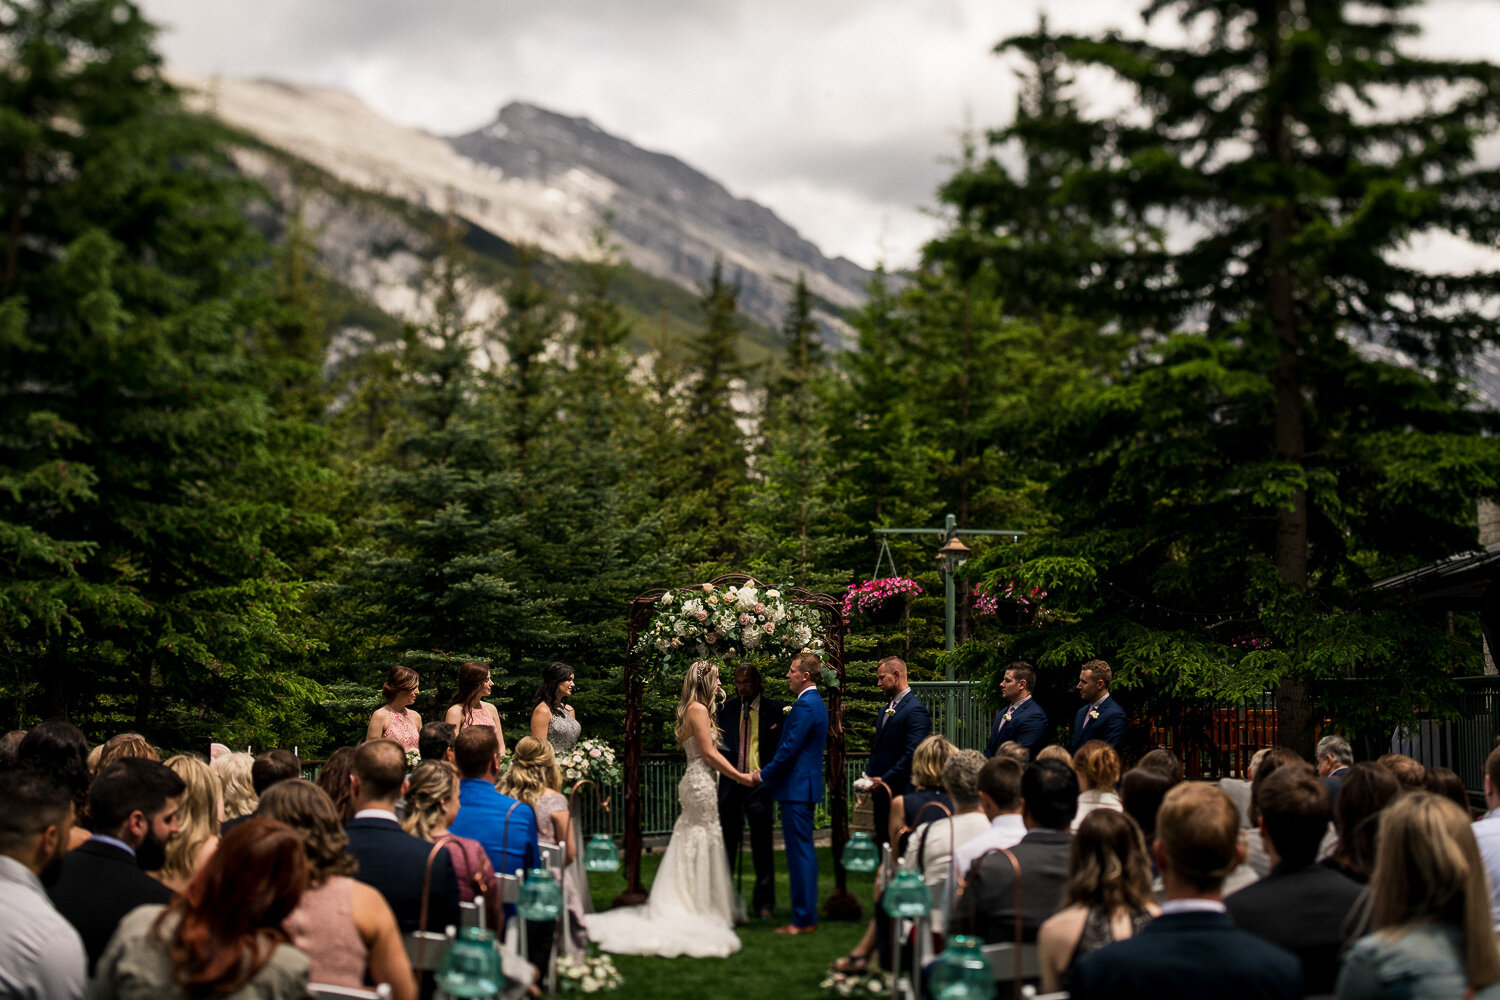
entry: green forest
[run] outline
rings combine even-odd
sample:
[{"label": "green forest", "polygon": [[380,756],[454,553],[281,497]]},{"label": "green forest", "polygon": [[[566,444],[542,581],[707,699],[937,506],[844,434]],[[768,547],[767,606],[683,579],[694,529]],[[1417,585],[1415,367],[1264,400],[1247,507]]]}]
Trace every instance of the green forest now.
[{"label": "green forest", "polygon": [[[837,596],[874,574],[912,577],[924,591],[892,625],[853,616],[847,645],[850,748],[859,749],[874,716],[874,660],[902,654],[918,680],[955,674],[991,685],[1014,658],[1038,664],[1041,692],[1066,698],[1083,660],[1108,659],[1126,704],[1276,696],[1285,741],[1297,745],[1325,715],[1349,732],[1442,710],[1452,677],[1482,672],[1480,618],[1370,590],[1373,582],[1476,547],[1476,501],[1500,494],[1500,423],[1466,383],[1474,355],[1500,338],[1500,274],[1431,275],[1401,253],[1430,233],[1500,246],[1500,170],[1477,154],[1500,123],[1500,66],[1413,56],[1413,4],[1402,0],[1151,0],[1142,14],[1182,35],[1176,47],[1126,35],[1062,36],[1047,26],[995,44],[995,75],[1022,74],[1014,118],[970,135],[935,201],[945,224],[913,271],[877,274],[847,342],[830,344],[799,281],[779,330],[748,323],[722,271],[693,295],[666,291],[617,259],[602,219],[596,255],[564,262],[433,215],[421,324],[390,322],[371,349],[329,364],[334,333],[369,307],[322,274],[304,225],[236,171],[229,151],[252,140],[190,110],[164,77],[155,28],[123,0],[6,1],[0,19],[0,698],[8,727],[66,714],[95,739],[133,728],[161,745],[297,746],[310,759],[359,738],[392,663],[421,671],[423,718],[442,714],[463,659],[490,661],[506,728],[523,731],[543,664],[573,664],[586,736],[620,737],[628,604],[638,593],[739,573]],[[891,561],[877,567],[878,528],[937,528],[950,513],[963,528],[1024,531],[1022,537],[965,536],[975,555],[959,572],[958,649],[945,654],[943,589],[932,536],[891,535]],[[676,690],[668,677],[647,698],[649,750],[666,747]],[[1118,116],[1093,108],[1082,81],[1109,78],[1135,110]],[[505,309],[474,321],[474,295],[497,287]]]}]

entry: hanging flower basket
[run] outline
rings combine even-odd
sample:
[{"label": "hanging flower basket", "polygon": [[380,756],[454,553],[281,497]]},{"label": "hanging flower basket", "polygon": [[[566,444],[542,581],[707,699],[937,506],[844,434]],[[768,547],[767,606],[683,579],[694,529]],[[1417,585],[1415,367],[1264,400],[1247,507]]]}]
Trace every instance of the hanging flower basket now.
[{"label": "hanging flower basket", "polygon": [[973,597],[971,608],[976,615],[994,616],[1003,627],[1016,628],[1028,625],[1041,613],[1041,602],[1047,595],[1046,591],[1036,587],[1025,593],[1010,580],[1003,590],[994,594],[981,584],[975,584],[971,590]]},{"label": "hanging flower basket", "polygon": [[887,577],[850,585],[844,599],[843,608],[846,618],[858,616],[873,624],[881,625],[892,624],[899,621],[904,617],[912,597],[922,594],[923,590],[913,579],[902,577]]}]

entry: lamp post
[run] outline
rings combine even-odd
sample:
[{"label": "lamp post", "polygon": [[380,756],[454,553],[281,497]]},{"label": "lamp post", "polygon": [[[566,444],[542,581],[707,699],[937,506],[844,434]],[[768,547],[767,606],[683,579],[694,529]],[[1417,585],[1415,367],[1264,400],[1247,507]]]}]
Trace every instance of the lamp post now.
[{"label": "lamp post", "polygon": [[[966,563],[971,551],[955,534],[951,534],[945,543],[938,551],[936,559],[945,584],[945,650],[950,651],[955,650],[956,596],[955,576],[959,568]],[[948,518],[950,532],[954,529],[954,518],[950,514]]]}]

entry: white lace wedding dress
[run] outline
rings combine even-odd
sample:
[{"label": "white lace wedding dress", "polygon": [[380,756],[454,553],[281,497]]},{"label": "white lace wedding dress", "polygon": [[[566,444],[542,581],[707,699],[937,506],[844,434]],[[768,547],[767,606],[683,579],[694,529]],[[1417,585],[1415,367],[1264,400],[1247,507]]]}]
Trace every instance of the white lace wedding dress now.
[{"label": "white lace wedding dress", "polygon": [[688,765],[678,787],[681,811],[644,905],[591,914],[588,919],[588,935],[604,952],[669,957],[724,957],[738,952],[741,943],[733,928],[733,898],[731,881],[718,814],[716,774],[699,754],[693,737],[683,744]]}]

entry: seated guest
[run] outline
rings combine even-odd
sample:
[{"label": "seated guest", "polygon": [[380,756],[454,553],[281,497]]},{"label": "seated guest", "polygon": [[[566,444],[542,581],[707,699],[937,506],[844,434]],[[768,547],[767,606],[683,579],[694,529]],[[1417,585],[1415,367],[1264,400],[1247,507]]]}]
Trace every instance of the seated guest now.
[{"label": "seated guest", "polygon": [[1077,959],[1071,992],[1073,1000],[1202,1000],[1300,1000],[1304,995],[1297,957],[1237,927],[1226,913],[1221,893],[1224,877],[1243,859],[1238,811],[1227,793],[1206,783],[1183,783],[1168,792],[1159,814],[1154,852],[1166,886],[1167,899],[1159,915],[1129,940],[1116,942]]},{"label": "seated guest", "polygon": [[954,855],[955,886],[965,881],[974,862],[988,850],[1014,847],[1025,835],[1026,829],[1023,817],[1020,788],[1024,765],[1005,755],[1003,749],[995,758],[990,759],[980,771],[977,783],[981,807],[989,822],[988,828],[980,834],[959,845]]},{"label": "seated guest", "polygon": [[25,733],[16,750],[16,766],[41,773],[67,790],[73,799],[74,820],[67,849],[76,848],[89,838],[90,831],[82,826],[87,820],[89,790],[93,775],[88,766],[89,746],[84,734],[73,724],[61,719],[43,721]]},{"label": "seated guest", "polygon": [[155,876],[175,892],[182,892],[219,844],[220,818],[223,809],[220,783],[206,762],[193,755],[175,755],[164,763],[184,780],[185,790],[180,802],[178,832],[168,841],[166,862]]},{"label": "seated guest", "polygon": [[[356,878],[380,891],[391,908],[403,933],[419,930],[430,845],[402,830],[394,811],[395,800],[405,792],[405,755],[399,743],[379,738],[361,745],[355,752],[350,773],[355,816],[346,826],[349,853],[359,862]],[[426,929],[440,933],[448,924],[460,925],[458,884],[451,861],[446,851],[438,851],[433,859]]]},{"label": "seated guest", "polygon": [[954,805],[953,814],[923,824],[913,832],[902,860],[902,867],[918,870],[929,887],[936,887],[951,878],[953,858],[957,845],[963,844],[987,831],[991,826],[981,808],[978,787],[978,775],[985,763],[985,757],[975,750],[958,750],[945,763],[943,771],[944,787]]},{"label": "seated guest", "polygon": [[178,815],[186,784],[170,768],[142,757],[126,757],[101,770],[90,788],[89,809],[96,835],[64,857],[60,872],[48,891],[56,908],[78,930],[90,960],[90,973],[123,918],[138,906],[170,902],[175,893],[145,872],[159,870],[165,865],[167,841],[178,830]]},{"label": "seated guest", "polygon": [[13,730],[0,737],[0,769],[9,769],[15,766],[18,748],[20,744],[27,734],[27,730]]},{"label": "seated guest", "polygon": [[1160,911],[1152,894],[1152,878],[1145,841],[1138,826],[1126,815],[1110,810],[1097,810],[1084,819],[1075,832],[1070,855],[1070,875],[1064,890],[1063,908],[1043,923],[1037,936],[1042,990],[1051,993],[1068,987],[1073,966],[1078,959],[1106,945],[1135,935]]},{"label": "seated guest", "polygon": [[[1268,778],[1279,768],[1288,764],[1306,764],[1302,756],[1287,747],[1271,747],[1256,765],[1251,781],[1249,817],[1251,829],[1258,829],[1259,819],[1255,800],[1256,792],[1262,782]],[[1245,862],[1256,878],[1262,878],[1269,874],[1271,866],[1270,858],[1261,837],[1250,837]],[[1231,893],[1244,886],[1237,884],[1229,887],[1226,891]]]},{"label": "seated guest", "polygon": [[110,738],[99,747],[99,757],[94,763],[95,773],[99,773],[117,760],[131,758],[141,758],[154,762],[160,762],[159,752],[140,734],[133,732],[125,732]]},{"label": "seated guest", "polygon": [[126,916],[102,957],[90,994],[91,1000],[148,1000],[211,997],[227,1000],[294,1000],[308,996],[308,957],[288,943],[281,924],[296,906],[305,886],[306,870],[300,838],[277,822],[255,818],[230,831],[186,892],[167,905],[144,905]]},{"label": "seated guest", "polygon": [[405,831],[429,843],[441,843],[448,852],[457,876],[461,902],[473,902],[478,895],[484,895],[489,927],[495,928],[503,926],[502,904],[494,870],[482,845],[476,841],[453,834],[447,829],[459,812],[459,775],[453,764],[443,760],[426,760],[413,771],[409,778],[401,824]]},{"label": "seated guest", "polygon": [[1090,740],[1077,750],[1072,761],[1073,768],[1078,777],[1080,788],[1078,807],[1071,828],[1076,830],[1081,822],[1091,811],[1101,808],[1117,811],[1122,809],[1121,801],[1114,788],[1120,777],[1120,757],[1109,744],[1102,740]]},{"label": "seated guest", "polygon": [[1387,808],[1381,820],[1375,868],[1370,881],[1369,931],[1349,948],[1338,976],[1334,995],[1342,1000],[1392,1000],[1415,997],[1467,997],[1490,1000],[1500,996],[1500,956],[1494,937],[1488,884],[1467,814],[1453,803],[1423,791],[1403,795]]},{"label": "seated guest", "polygon": [[1076,810],[1079,791],[1077,778],[1072,769],[1058,760],[1043,760],[1027,767],[1021,783],[1023,817],[1028,833],[1011,851],[1020,868],[1020,914],[1016,905],[1016,871],[1007,855],[997,849],[981,856],[971,868],[967,883],[953,906],[952,933],[979,936],[986,944],[1014,941],[1019,918],[1023,940],[1035,940],[1040,925],[1061,907],[1063,890],[1069,875],[1070,826]]},{"label": "seated guest", "polygon": [[0,811],[0,997],[81,1000],[85,992],[87,959],[82,940],[72,925],[58,913],[46,894],[41,879],[55,876],[62,862],[74,813],[70,792],[44,774],[23,770],[0,770],[0,800],[6,804]]},{"label": "seated guest", "polygon": [[1039,762],[1043,760],[1056,760],[1066,764],[1071,768],[1073,754],[1065,747],[1059,744],[1053,744],[1044,748],[1036,754],[1034,762]]},{"label": "seated guest", "polygon": [[[1376,840],[1382,811],[1400,794],[1400,786],[1390,771],[1372,762],[1361,762],[1351,766],[1342,779],[1340,792],[1334,803],[1334,818],[1337,840],[1334,851],[1324,863],[1362,885],[1368,882],[1374,865]],[[1484,839],[1476,824],[1476,832],[1483,851]],[[1500,920],[1500,907],[1496,907],[1497,920]],[[1493,753],[1490,760],[1498,760]]]},{"label": "seated guest", "polygon": [[1490,752],[1485,765],[1485,773],[1482,781],[1487,810],[1483,817],[1474,823],[1472,828],[1487,875],[1490,890],[1491,908],[1495,923],[1500,926],[1500,747]]},{"label": "seated guest", "polygon": [[1157,748],[1148,752],[1137,762],[1136,766],[1145,769],[1158,771],[1169,779],[1170,786],[1174,786],[1182,781],[1184,774],[1182,764],[1178,757],[1169,750],[1164,748]]},{"label": "seated guest", "polygon": [[1224,899],[1230,915],[1241,928],[1297,955],[1301,961],[1305,988],[1312,994],[1331,994],[1337,973],[1340,953],[1351,938],[1357,922],[1355,906],[1363,890],[1360,884],[1315,860],[1333,811],[1328,788],[1306,764],[1280,767],[1257,788],[1258,833],[1264,839],[1273,865],[1268,876]]},{"label": "seated guest", "polygon": [[[277,782],[301,777],[301,764],[297,756],[290,751],[275,749],[263,753],[254,758],[251,768],[251,784],[257,798]],[[238,823],[243,822],[245,817],[225,822],[221,828],[221,834],[233,829]]]},{"label": "seated guest", "polygon": [[418,747],[420,756],[423,761],[438,760],[453,762],[453,745],[457,729],[451,724],[444,722],[429,722],[420,729]]},{"label": "seated guest", "polygon": [[1164,797],[1175,785],[1164,771],[1137,767],[1126,773],[1121,780],[1121,797],[1122,811],[1136,821],[1149,848],[1155,837],[1156,817]]},{"label": "seated guest", "polygon": [[1376,763],[1390,771],[1397,781],[1403,791],[1425,791],[1426,781],[1426,767],[1409,756],[1391,753],[1383,755],[1377,759]]},{"label": "seated guest", "polygon": [[[447,827],[454,835],[478,841],[483,847],[497,873],[508,874],[540,865],[538,830],[534,811],[531,807],[498,791],[494,784],[499,774],[500,747],[498,735],[493,727],[474,725],[460,729],[455,739],[454,757],[462,778],[459,793],[460,805],[457,818]],[[551,922],[527,922],[527,961],[541,969],[546,966],[552,945],[555,925]],[[514,908],[507,904],[505,911],[508,917],[514,913]]]},{"label": "seated guest", "polygon": [[[224,806],[224,818],[225,822],[254,814],[259,799],[254,790],[251,774],[254,758],[250,753],[232,752],[219,757],[212,766],[220,781]],[[221,836],[223,831],[221,822]]]},{"label": "seated guest", "polygon": [[1031,756],[1030,749],[1016,741],[1005,741],[997,748],[996,755],[1011,758],[1024,766],[1030,762]]},{"label": "seated guest", "polygon": [[1459,775],[1449,767],[1427,767],[1426,791],[1447,798],[1472,815],[1472,809],[1468,793]]},{"label": "seated guest", "polygon": [[1257,768],[1266,756],[1273,748],[1264,746],[1252,755],[1245,769],[1243,778],[1229,777],[1221,778],[1216,784],[1228,794],[1235,803],[1240,813],[1242,828],[1253,829],[1255,824],[1250,820],[1250,809],[1251,797],[1250,786]]},{"label": "seated guest", "polygon": [[417,986],[393,912],[380,892],[352,877],[358,869],[354,857],[347,852],[348,838],[327,795],[310,781],[295,779],[274,784],[261,800],[257,816],[283,823],[301,838],[309,879],[301,900],[283,924],[291,943],[309,956],[311,982],[360,990],[367,981],[390,984],[395,1000],[416,1000]]},{"label": "seated guest", "polygon": [[353,818],[354,810],[350,777],[355,748],[350,745],[335,750],[320,769],[315,783],[328,795],[334,804],[342,822],[345,826]]},{"label": "seated guest", "polygon": [[1315,764],[1317,773],[1329,790],[1332,797],[1337,799],[1343,779],[1354,761],[1352,748],[1348,740],[1342,736],[1328,735],[1319,740],[1315,750]]},{"label": "seated guest", "polygon": [[905,792],[892,800],[890,808],[888,838],[897,857],[904,853],[910,832],[922,824],[952,813],[953,805],[942,783],[943,767],[957,748],[942,735],[932,735],[923,739],[912,753],[912,767],[910,784]]}]

